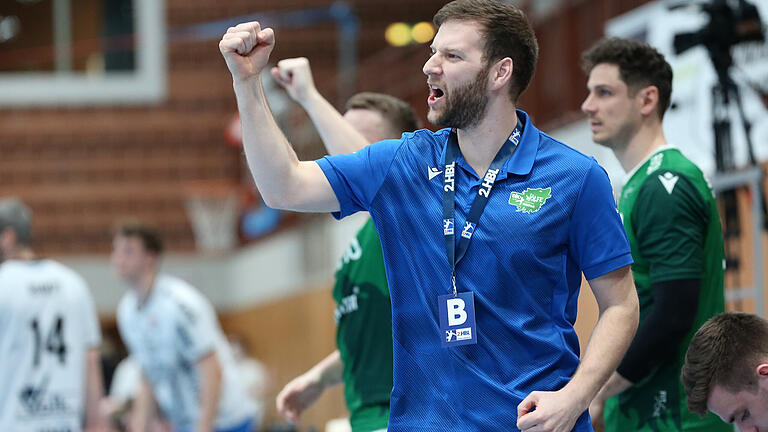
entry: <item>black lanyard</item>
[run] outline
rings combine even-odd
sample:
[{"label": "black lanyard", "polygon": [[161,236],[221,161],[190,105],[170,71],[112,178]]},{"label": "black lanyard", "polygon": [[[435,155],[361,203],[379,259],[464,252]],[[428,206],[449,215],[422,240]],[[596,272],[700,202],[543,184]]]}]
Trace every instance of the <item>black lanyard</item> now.
[{"label": "black lanyard", "polygon": [[455,130],[451,132],[446,147],[444,161],[444,177],[442,201],[443,211],[444,236],[448,260],[451,266],[451,273],[453,288],[453,294],[457,295],[455,280],[455,267],[465,254],[474,231],[489,199],[490,193],[500,169],[512,155],[517,147],[522,133],[522,120],[518,119],[517,125],[496,155],[485,175],[473,202],[464,227],[460,228],[461,232],[457,251],[454,236],[454,218],[456,158],[459,151],[457,135]]}]

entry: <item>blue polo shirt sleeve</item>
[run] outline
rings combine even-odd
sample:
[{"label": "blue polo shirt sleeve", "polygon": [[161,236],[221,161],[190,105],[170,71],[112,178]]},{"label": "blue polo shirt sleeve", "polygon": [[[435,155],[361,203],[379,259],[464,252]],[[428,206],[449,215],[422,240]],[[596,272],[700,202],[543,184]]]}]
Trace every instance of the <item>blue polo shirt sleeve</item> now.
[{"label": "blue polo shirt sleeve", "polygon": [[604,169],[592,158],[590,167],[584,179],[571,217],[570,236],[570,243],[571,255],[575,257],[586,278],[590,280],[622,267],[633,263],[629,242],[614,199],[609,178]]},{"label": "blue polo shirt sleeve", "polygon": [[354,153],[331,156],[327,156],[316,161],[326,176],[340,204],[340,211],[332,213],[335,218],[340,219],[359,211],[368,211],[373,200],[383,183],[399,149],[403,144],[403,140],[384,140],[370,145]]}]

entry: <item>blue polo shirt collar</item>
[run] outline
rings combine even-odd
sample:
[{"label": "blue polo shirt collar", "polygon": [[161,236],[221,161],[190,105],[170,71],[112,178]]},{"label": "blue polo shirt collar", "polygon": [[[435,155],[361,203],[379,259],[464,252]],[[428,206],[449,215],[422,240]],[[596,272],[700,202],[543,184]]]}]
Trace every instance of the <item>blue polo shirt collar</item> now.
[{"label": "blue polo shirt collar", "polygon": [[[509,173],[517,175],[528,175],[531,171],[537,153],[539,137],[539,132],[532,123],[529,118],[528,114],[521,110],[517,110],[518,117],[523,123],[523,133],[517,149],[504,165],[496,177],[497,180],[501,180],[507,177]],[[465,160],[460,151],[455,162],[469,173],[474,173],[480,180],[485,173],[475,173],[474,171]],[[439,159],[444,161],[446,148],[444,146]]]},{"label": "blue polo shirt collar", "polygon": [[530,120],[528,114],[521,110],[517,110],[518,117],[523,123],[523,134],[516,150],[504,166],[502,170],[505,177],[507,172],[518,175],[528,175],[531,171],[537,153],[540,133]]}]

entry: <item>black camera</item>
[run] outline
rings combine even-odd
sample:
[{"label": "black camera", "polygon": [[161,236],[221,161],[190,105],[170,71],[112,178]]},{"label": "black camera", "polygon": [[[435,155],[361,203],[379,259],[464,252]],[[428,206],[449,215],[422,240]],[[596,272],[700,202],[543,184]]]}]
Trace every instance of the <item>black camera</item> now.
[{"label": "black camera", "polygon": [[[709,17],[708,23],[698,31],[678,34],[674,36],[674,47],[677,55],[697,45],[702,45],[707,48],[718,72],[725,72],[720,68],[730,66],[730,47],[743,42],[752,41],[761,42],[765,40],[762,23],[757,7],[744,0],[730,2],[726,0],[714,0],[710,2],[697,4]],[[686,3],[671,7],[671,9],[678,8],[690,3]]]}]

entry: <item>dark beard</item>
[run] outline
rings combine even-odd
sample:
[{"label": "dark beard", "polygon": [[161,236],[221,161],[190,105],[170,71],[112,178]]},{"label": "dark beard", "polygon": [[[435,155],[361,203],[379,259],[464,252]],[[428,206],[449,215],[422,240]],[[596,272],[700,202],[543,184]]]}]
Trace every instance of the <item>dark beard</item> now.
[{"label": "dark beard", "polygon": [[477,125],[482,119],[485,113],[489,99],[487,95],[487,76],[491,65],[487,65],[481,70],[473,81],[463,86],[457,88],[446,94],[445,110],[433,123],[439,127],[449,127],[463,129],[467,129]]}]

